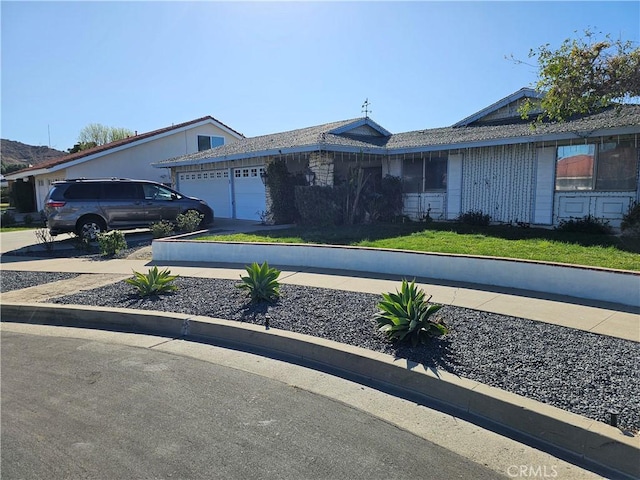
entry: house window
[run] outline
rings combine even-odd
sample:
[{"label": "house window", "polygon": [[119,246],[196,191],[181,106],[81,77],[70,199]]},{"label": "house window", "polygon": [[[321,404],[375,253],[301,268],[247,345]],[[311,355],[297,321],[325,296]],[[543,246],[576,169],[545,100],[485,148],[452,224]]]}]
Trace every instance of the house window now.
[{"label": "house window", "polygon": [[214,148],[218,146],[224,145],[224,138],[219,136],[210,136],[198,135],[198,151],[208,150],[209,149]]},{"label": "house window", "polygon": [[607,143],[599,145],[599,153],[597,161],[596,190],[625,191],[636,189],[636,176],[637,150],[629,144],[624,144]]},{"label": "house window", "polygon": [[636,176],[637,150],[628,143],[602,143],[582,145],[558,147],[556,169],[556,191],[563,191],[621,191],[636,190]]},{"label": "house window", "polygon": [[593,178],[595,159],[595,145],[578,145],[576,146],[568,146],[558,147],[556,169],[556,190],[562,191],[573,190],[593,190]]},{"label": "house window", "polygon": [[406,193],[417,193],[446,190],[447,170],[447,158],[432,156],[428,158],[418,158],[420,157],[407,158],[403,160],[403,188]]}]

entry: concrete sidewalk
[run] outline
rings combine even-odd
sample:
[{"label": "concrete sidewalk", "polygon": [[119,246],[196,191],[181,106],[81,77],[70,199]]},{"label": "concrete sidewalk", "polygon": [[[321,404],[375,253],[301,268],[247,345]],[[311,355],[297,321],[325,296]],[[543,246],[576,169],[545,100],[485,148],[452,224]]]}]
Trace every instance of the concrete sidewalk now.
[{"label": "concrete sidewalk", "polygon": [[[605,304],[595,304],[589,305],[568,303],[559,298],[543,298],[532,296],[531,292],[481,289],[478,285],[448,285],[417,278],[417,283],[429,294],[434,302],[539,321],[640,342],[640,315],[628,307]],[[170,269],[171,273],[189,277],[214,278],[237,280],[245,271],[243,265],[213,264],[202,264],[196,265],[180,262],[170,265],[152,261],[149,255],[142,259],[120,259],[98,260],[86,258],[46,258],[15,256],[3,256],[0,270],[83,273],[81,274],[115,274],[114,281],[124,276],[130,276],[133,271],[145,272],[154,265]],[[281,270],[280,283],[379,294],[396,290],[402,279],[398,277],[369,275],[358,272],[301,269],[297,270]],[[25,291],[11,292],[2,295],[4,301],[28,300],[24,295],[42,296],[37,293],[40,287],[33,287]],[[74,281],[65,281],[69,292],[96,287],[84,277]],[[51,284],[40,289],[52,293]]]}]

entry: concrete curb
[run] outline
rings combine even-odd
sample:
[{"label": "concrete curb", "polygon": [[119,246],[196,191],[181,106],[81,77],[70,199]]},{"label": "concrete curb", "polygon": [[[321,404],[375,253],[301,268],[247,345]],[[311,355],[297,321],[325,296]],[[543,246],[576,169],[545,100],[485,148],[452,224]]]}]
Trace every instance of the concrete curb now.
[{"label": "concrete curb", "polygon": [[2,308],[3,321],[119,330],[232,345],[240,349],[256,350],[283,357],[288,360],[356,378],[363,382],[374,383],[448,409],[457,414],[522,435],[537,443],[559,450],[587,464],[603,467],[610,472],[632,478],[640,478],[640,437],[627,436],[617,428],[529,399],[441,371],[431,370],[385,354],[305,335],[226,320],[184,314],[116,308],[24,303],[3,303]]}]

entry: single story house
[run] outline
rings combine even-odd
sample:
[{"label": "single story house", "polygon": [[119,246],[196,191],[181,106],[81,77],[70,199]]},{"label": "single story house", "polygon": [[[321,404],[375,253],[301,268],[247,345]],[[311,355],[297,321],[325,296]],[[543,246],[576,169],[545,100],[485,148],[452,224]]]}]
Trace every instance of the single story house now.
[{"label": "single story house", "polygon": [[33,166],[5,176],[9,182],[24,182],[32,191],[34,210],[39,211],[44,207],[44,199],[50,188],[51,183],[58,180],[77,178],[108,178],[113,177],[143,179],[170,184],[171,179],[165,172],[151,166],[152,162],[210,149],[215,146],[228,145],[245,137],[241,134],[211,116],[206,116],[197,119],[146,133],[136,134],[127,138],[71,154],[51,159]]},{"label": "single story house", "polygon": [[316,185],[331,185],[354,165],[365,167],[371,174],[399,176],[403,181],[404,213],[413,218],[421,218],[428,212],[433,219],[455,219],[462,213],[481,210],[495,222],[553,226],[562,220],[590,215],[607,220],[616,228],[631,204],[640,199],[638,172],[639,159],[640,105],[620,105],[564,122],[543,123],[534,128],[517,113],[518,106],[527,98],[540,98],[534,90],[524,88],[449,127],[429,129],[393,134],[368,117],[345,120],[297,130],[249,138],[205,151],[183,155],[153,163],[155,167],[170,169],[173,185],[182,191],[206,199],[214,208],[218,217],[259,219],[268,208],[268,194],[261,176],[270,162],[283,159],[291,173],[311,172]]}]

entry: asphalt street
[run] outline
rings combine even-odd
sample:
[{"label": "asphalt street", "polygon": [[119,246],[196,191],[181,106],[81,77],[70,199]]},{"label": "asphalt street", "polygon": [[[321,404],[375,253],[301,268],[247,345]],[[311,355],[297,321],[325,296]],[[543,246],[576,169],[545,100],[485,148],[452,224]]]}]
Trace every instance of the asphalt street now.
[{"label": "asphalt street", "polygon": [[265,377],[221,365],[154,350],[85,339],[30,335],[2,330],[2,478],[163,478],[286,479],[339,478],[362,479],[495,479],[498,473],[349,405]]}]

